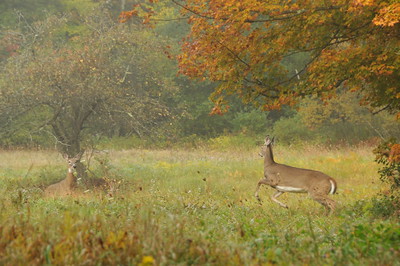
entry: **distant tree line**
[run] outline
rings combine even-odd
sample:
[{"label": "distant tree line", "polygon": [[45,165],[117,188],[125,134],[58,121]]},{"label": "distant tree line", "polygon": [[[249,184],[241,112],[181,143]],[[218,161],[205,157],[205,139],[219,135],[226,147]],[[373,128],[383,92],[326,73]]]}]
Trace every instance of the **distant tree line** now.
[{"label": "distant tree line", "polygon": [[[160,19],[153,29],[143,25],[142,18],[137,17],[123,24],[118,22],[118,16],[123,9],[129,9],[140,2],[127,0],[92,1],[88,0],[62,0],[22,1],[6,0],[0,3],[0,67],[0,143],[2,147],[33,146],[54,147],[73,156],[87,145],[102,138],[124,137],[133,135],[140,139],[178,142],[186,138],[211,138],[226,134],[244,134],[256,136],[272,133],[286,143],[301,141],[336,142],[344,141],[353,142],[399,135],[400,129],[393,117],[383,111],[373,116],[367,107],[360,107],[361,95],[338,90],[338,97],[329,102],[321,102],[319,98],[307,97],[294,106],[282,105],[280,110],[261,111],[256,106],[245,104],[236,95],[229,95],[229,113],[210,115],[215,105],[209,100],[210,94],[220,85],[220,81],[197,81],[178,74],[178,64],[176,57],[180,52],[179,45],[182,37],[186,36],[190,29],[185,20],[161,19],[182,17],[176,6],[161,2],[153,19]],[[300,55],[287,58],[282,63],[286,68],[295,69],[308,60],[308,56]]]}]

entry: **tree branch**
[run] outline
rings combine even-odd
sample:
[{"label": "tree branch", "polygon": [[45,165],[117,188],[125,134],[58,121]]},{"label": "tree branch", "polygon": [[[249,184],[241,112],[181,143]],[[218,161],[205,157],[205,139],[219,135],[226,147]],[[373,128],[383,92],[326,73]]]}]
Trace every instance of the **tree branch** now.
[{"label": "tree branch", "polygon": [[[300,9],[302,10],[297,10],[281,12],[282,17],[275,16],[267,16],[270,18],[265,19],[261,19],[255,20],[247,19],[242,22],[249,23],[260,23],[271,22],[290,19],[297,16],[301,15],[311,10],[304,9]],[[216,18],[215,17],[204,15],[190,8],[183,4],[179,3],[175,0],[171,0],[172,2],[187,11],[199,17],[205,18],[206,19],[213,20]],[[342,6],[331,6],[329,7],[318,7],[313,10],[317,12],[335,10],[342,8]],[[225,20],[230,20],[230,18],[219,18],[222,20],[227,21]]]},{"label": "tree branch", "polygon": [[378,110],[372,112],[373,115],[375,115],[384,111],[390,108],[391,106],[390,102],[389,104],[388,104],[382,108]]}]

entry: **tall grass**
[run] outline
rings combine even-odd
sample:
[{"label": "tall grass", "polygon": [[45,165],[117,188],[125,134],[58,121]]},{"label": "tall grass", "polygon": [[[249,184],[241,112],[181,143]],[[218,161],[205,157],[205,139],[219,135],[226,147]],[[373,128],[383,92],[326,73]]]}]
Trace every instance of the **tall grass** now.
[{"label": "tall grass", "polygon": [[276,146],[275,151],[275,161],[295,166],[320,170],[334,177],[338,182],[339,194],[332,196],[338,206],[335,214],[327,217],[322,207],[303,194],[286,193],[280,198],[291,208],[287,210],[268,200],[273,190],[266,187],[261,190],[262,205],[253,196],[256,184],[263,175],[263,160],[258,155],[258,148],[243,149],[226,147],[221,150],[215,142],[213,150],[202,149],[188,150],[171,149],[161,150],[129,149],[99,154],[91,164],[92,172],[118,181],[119,187],[113,194],[100,191],[85,192],[82,184],[74,196],[54,199],[43,197],[40,189],[65,176],[66,166],[61,156],[49,151],[1,151],[0,194],[0,265],[36,264],[75,265],[118,265],[170,265],[174,264],[243,265],[275,264],[348,265],[397,265],[400,254],[400,225],[397,219],[380,220],[370,213],[371,198],[384,188],[377,174],[377,167],[368,147],[327,148],[314,146],[305,146],[300,149]]}]

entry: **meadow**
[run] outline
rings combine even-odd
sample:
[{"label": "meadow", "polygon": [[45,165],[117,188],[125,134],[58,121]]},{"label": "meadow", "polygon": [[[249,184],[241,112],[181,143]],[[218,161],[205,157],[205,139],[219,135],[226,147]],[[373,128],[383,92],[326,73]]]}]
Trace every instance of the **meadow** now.
[{"label": "meadow", "polygon": [[305,194],[286,193],[279,198],[291,208],[285,209],[270,201],[269,196],[274,192],[271,188],[263,187],[260,192],[262,204],[253,197],[256,185],[263,175],[263,159],[258,155],[259,147],[220,147],[216,145],[205,148],[149,150],[145,149],[113,150],[97,153],[88,162],[91,176],[107,178],[113,186],[107,191],[86,188],[81,179],[76,193],[72,196],[52,199],[43,197],[42,188],[66,176],[66,164],[61,156],[53,151],[28,151],[24,150],[0,151],[0,265],[245,265],[400,265],[400,224],[396,218],[384,219],[378,217],[371,212],[374,197],[387,188],[380,182],[371,146],[337,147],[308,146],[296,147],[275,145],[275,161],[289,165],[319,170],[335,178],[338,184],[338,194],[331,196],[337,203],[337,211],[328,217],[324,209]]}]

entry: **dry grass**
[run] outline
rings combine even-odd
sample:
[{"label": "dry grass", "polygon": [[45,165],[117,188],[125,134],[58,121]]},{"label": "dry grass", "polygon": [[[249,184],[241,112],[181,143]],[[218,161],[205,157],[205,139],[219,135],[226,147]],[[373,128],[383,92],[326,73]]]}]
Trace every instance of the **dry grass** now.
[{"label": "dry grass", "polygon": [[44,198],[36,187],[44,186],[65,176],[66,167],[62,157],[53,152],[43,151],[1,151],[3,172],[0,176],[0,234],[0,265],[35,264],[121,264],[125,265],[144,263],[165,265],[178,264],[252,265],[265,264],[390,264],[399,256],[400,228],[398,221],[380,220],[373,217],[369,211],[370,201],[383,187],[378,178],[376,165],[369,147],[330,149],[312,146],[301,149],[277,146],[275,150],[275,160],[281,163],[323,171],[336,179],[339,186],[339,194],[333,196],[340,206],[334,215],[326,217],[323,208],[303,194],[284,194],[281,199],[291,207],[289,211],[268,200],[272,188],[262,188],[261,195],[265,202],[261,205],[253,197],[256,184],[263,174],[263,161],[258,155],[258,148],[244,150],[234,149],[225,151],[189,150],[139,150],[111,151],[107,154],[97,154],[90,164],[94,174],[115,181],[115,192],[111,194],[99,191],[85,193],[82,187],[73,196],[56,199]]}]

